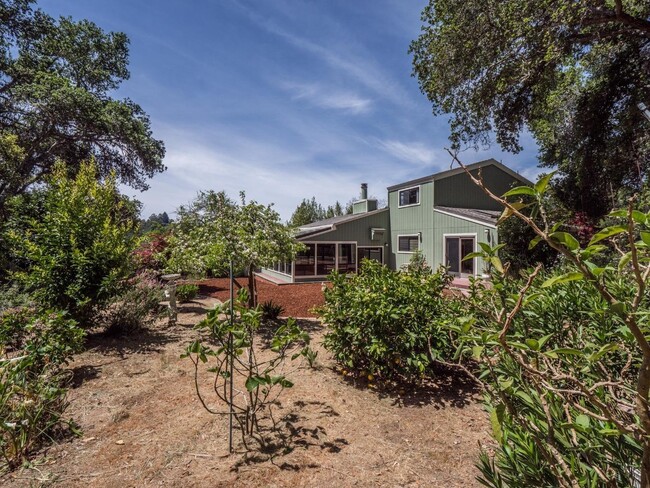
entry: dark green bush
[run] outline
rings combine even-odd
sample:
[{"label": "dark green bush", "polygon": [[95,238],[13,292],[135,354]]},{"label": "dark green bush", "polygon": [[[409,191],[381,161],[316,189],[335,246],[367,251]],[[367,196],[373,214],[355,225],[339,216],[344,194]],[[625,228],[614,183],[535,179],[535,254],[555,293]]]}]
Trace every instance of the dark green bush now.
[{"label": "dark green bush", "polygon": [[198,294],[199,290],[199,286],[194,284],[181,284],[176,287],[176,297],[180,303],[192,301]]},{"label": "dark green bush", "polygon": [[411,272],[395,272],[375,261],[365,260],[359,274],[353,276],[334,273],[330,276],[332,287],[324,290],[325,304],[319,310],[320,316],[329,328],[324,344],[331,351],[338,362],[348,367],[386,378],[399,377],[410,381],[427,373],[433,361],[440,358],[447,359],[454,353],[446,327],[455,307],[455,303],[443,297],[443,291],[450,281],[450,277],[441,271],[434,273],[427,267],[413,266]]},{"label": "dark green bush", "polygon": [[284,313],[285,309],[281,304],[277,303],[272,300],[269,300],[261,304],[262,318],[265,321],[274,321],[278,319],[280,315]]}]

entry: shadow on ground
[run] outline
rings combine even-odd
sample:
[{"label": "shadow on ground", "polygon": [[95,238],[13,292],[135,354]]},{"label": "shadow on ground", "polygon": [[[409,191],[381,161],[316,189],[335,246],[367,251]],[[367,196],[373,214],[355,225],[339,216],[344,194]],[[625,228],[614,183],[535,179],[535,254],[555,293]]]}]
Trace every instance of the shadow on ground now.
[{"label": "shadow on ground", "polygon": [[[270,320],[263,323],[259,330],[259,334],[264,343],[265,348],[270,348],[270,342],[276,330],[282,325],[286,323],[286,319],[278,319],[272,321]],[[311,335],[314,333],[322,331],[325,327],[321,322],[315,319],[295,319],[300,328]]]},{"label": "shadow on ground", "polygon": [[193,314],[197,315],[200,314],[204,315],[214,307],[196,301],[182,302],[177,308],[178,314]]},{"label": "shadow on ground", "polygon": [[172,327],[163,329],[154,329],[144,328],[126,335],[109,335],[104,332],[97,332],[88,334],[86,344],[86,349],[106,355],[118,355],[123,358],[129,354],[156,353],[162,351],[166,344],[178,341],[180,337],[179,332]]},{"label": "shadow on ground", "polygon": [[[271,417],[271,425],[262,427],[260,433],[265,439],[265,444],[257,449],[245,452],[243,457],[235,463],[232,469],[236,471],[246,465],[270,462],[283,470],[297,471],[308,468],[317,468],[319,464],[292,463],[285,457],[298,449],[317,449],[331,453],[340,453],[349,443],[345,438],[329,438],[325,428],[318,424],[319,419],[341,416],[329,404],[319,401],[294,401],[292,410],[276,421]],[[277,401],[273,403],[277,407],[282,405]]]},{"label": "shadow on ground", "polygon": [[101,371],[101,367],[92,365],[83,365],[75,367],[70,370],[72,375],[70,382],[70,386],[73,388],[79,388],[83,384],[89,381],[99,378]]},{"label": "shadow on ground", "polygon": [[[436,365],[429,377],[425,378],[417,384],[402,383],[398,382],[375,383],[372,389],[380,398],[390,398],[395,406],[406,407],[423,407],[427,405],[432,405],[436,408],[453,407],[461,408],[476,403],[476,397],[481,391],[479,385],[464,371],[441,365]],[[350,385],[358,389],[368,389],[370,384],[366,377],[354,375],[343,376],[343,380]]]}]

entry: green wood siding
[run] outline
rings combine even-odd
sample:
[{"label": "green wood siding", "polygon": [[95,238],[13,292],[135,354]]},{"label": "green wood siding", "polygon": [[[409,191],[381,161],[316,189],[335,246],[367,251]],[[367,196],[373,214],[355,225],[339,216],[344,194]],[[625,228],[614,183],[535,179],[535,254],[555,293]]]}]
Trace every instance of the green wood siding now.
[{"label": "green wood siding", "polygon": [[[433,219],[436,231],[434,238],[435,242],[433,256],[432,260],[427,255],[427,260],[434,269],[444,263],[444,236],[463,235],[476,235],[475,250],[479,249],[478,242],[484,242],[494,246],[498,241],[497,229],[477,223],[472,222],[453,216],[443,214],[438,212],[434,212]],[[485,263],[478,257],[475,262],[475,274],[481,275],[485,268]]]},{"label": "green wood siding", "polygon": [[[487,196],[478,186],[473,183],[467,174],[463,173],[435,181],[435,206],[442,206],[491,210],[501,210],[502,208],[499,204]],[[486,166],[481,169],[481,175],[486,185],[491,191],[500,196],[514,186],[519,186],[523,184],[496,166]],[[471,171],[474,176],[478,176],[478,171]]]},{"label": "green wood siding", "polygon": [[391,235],[390,255],[387,262],[392,269],[399,269],[403,265],[408,263],[412,255],[411,253],[398,253],[398,236],[422,233],[422,239],[420,243],[420,248],[427,258],[433,255],[434,247],[433,233],[434,227],[433,213],[434,191],[433,182],[420,183],[420,205],[399,208],[399,189],[389,192],[388,201],[390,211]]},{"label": "green wood siding", "polygon": [[[301,242],[357,242],[357,246],[383,246],[385,255],[388,253],[386,245],[389,241],[390,235],[389,211],[387,210],[364,216],[349,222],[337,224],[335,230],[327,232],[314,236],[305,237]],[[383,235],[380,239],[371,240],[371,228],[382,228],[386,229]]]}]

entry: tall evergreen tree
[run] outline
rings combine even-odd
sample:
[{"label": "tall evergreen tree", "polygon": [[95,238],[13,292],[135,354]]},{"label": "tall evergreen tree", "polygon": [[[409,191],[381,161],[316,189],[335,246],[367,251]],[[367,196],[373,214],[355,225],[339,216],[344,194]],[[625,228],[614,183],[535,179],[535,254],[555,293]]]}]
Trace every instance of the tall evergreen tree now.
[{"label": "tall evergreen tree", "polygon": [[309,224],[316,221],[326,218],[326,213],[320,204],[316,202],[315,196],[311,200],[305,199],[300,203],[294,212],[289,222],[289,225],[296,227]]}]

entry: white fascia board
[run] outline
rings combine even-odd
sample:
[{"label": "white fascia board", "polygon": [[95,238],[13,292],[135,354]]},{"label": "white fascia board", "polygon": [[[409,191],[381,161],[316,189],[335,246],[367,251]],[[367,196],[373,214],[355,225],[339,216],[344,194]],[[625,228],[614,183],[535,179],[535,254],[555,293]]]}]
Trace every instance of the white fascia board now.
[{"label": "white fascia board", "polygon": [[434,208],[434,212],[437,212],[449,216],[481,225],[487,227],[494,229],[498,229],[496,225],[484,222],[464,216],[460,216],[460,215]]}]

